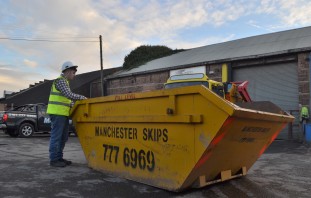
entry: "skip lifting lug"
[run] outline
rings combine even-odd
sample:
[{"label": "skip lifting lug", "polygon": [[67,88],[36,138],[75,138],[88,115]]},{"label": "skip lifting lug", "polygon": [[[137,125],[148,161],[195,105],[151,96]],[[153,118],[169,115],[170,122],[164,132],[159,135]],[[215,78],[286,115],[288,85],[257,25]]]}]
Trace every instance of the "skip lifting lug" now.
[{"label": "skip lifting lug", "polygon": [[174,113],[173,109],[169,108],[167,108],[167,113],[168,115],[172,115]]}]

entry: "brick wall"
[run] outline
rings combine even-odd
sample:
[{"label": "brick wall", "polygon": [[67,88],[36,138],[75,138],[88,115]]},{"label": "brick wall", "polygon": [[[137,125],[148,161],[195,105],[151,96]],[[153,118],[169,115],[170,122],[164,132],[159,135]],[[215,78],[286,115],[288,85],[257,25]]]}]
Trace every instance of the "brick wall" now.
[{"label": "brick wall", "polygon": [[309,53],[301,53],[299,54],[298,55],[298,62],[297,66],[298,76],[299,96],[299,104],[309,106],[310,98],[309,79],[309,61],[308,59]]},{"label": "brick wall", "polygon": [[[123,94],[127,93],[140,92],[148,91],[157,90],[163,89],[165,83],[169,77],[169,70],[166,71],[154,73],[149,73],[119,78],[107,80],[107,95]],[[220,64],[213,64],[211,65],[207,65],[206,68],[206,73],[209,78],[213,80],[220,81],[221,83],[222,77],[222,65]]]},{"label": "brick wall", "polygon": [[119,78],[108,80],[107,81],[107,95],[123,94],[125,93],[142,92],[147,91],[158,90],[163,89],[163,85],[167,80],[169,77],[169,71],[163,71],[165,72],[150,73],[132,76]]},{"label": "brick wall", "polygon": [[1,104],[0,102],[0,111],[5,111],[6,110],[5,105],[6,104]]},{"label": "brick wall", "polygon": [[[128,93],[150,91],[163,89],[163,85],[169,77],[169,70],[155,73],[148,73],[126,77],[119,78],[107,80],[107,95],[121,94]],[[309,106],[310,99],[309,78],[309,61],[308,59],[309,53],[299,53],[298,56],[298,61],[297,65],[298,75],[299,97],[299,102],[300,104]],[[206,73],[209,78],[221,82],[222,80],[222,64],[211,64],[206,66]],[[273,58],[273,60],[277,58],[277,61],[287,61],[286,56]],[[271,61],[273,57],[269,59],[260,59],[265,61],[265,63]],[[288,60],[293,60],[294,55],[290,55]],[[251,60],[245,61],[246,62],[253,61]],[[233,64],[240,64],[237,62]],[[244,61],[240,61],[241,63]]]}]

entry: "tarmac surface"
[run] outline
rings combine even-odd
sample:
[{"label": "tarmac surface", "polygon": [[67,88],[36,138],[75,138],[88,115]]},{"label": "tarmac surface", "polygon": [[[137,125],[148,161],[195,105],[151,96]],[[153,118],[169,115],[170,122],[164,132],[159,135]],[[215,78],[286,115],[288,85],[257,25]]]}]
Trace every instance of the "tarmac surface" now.
[{"label": "tarmac surface", "polygon": [[244,177],[216,184],[199,189],[192,189],[178,193],[171,192],[132,181],[99,172],[89,168],[77,137],[70,137],[65,149],[65,154],[64,158],[73,161],[73,164],[64,168],[49,167],[48,151],[49,135],[38,135],[31,138],[12,138],[0,131],[0,197],[24,197],[28,198],[41,197],[110,197],[146,197],[150,198],[155,197],[183,197],[187,198],[208,197],[298,197],[311,197],[311,149],[307,146],[295,141],[276,140],[259,159]]}]

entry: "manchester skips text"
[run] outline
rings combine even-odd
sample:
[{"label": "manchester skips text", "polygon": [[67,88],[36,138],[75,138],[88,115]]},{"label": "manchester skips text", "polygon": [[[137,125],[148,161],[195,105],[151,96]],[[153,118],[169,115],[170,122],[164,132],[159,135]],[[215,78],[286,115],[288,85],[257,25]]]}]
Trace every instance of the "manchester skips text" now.
[{"label": "manchester skips text", "polygon": [[[137,128],[127,127],[109,127],[111,126],[105,127],[99,126],[95,126],[95,136],[101,136],[110,138],[127,139],[137,139],[138,133],[138,132]],[[158,141],[167,142],[168,140],[168,131],[166,128],[162,129],[158,128],[143,128],[142,133],[142,139],[145,141],[149,141],[160,142]]]}]

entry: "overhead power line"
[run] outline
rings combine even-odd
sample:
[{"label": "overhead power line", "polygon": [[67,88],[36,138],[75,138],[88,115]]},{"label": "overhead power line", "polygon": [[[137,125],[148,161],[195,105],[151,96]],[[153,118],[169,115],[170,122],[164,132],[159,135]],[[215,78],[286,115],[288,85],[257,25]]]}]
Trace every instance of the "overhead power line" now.
[{"label": "overhead power line", "polygon": [[[100,42],[97,40],[60,40],[44,39],[35,39],[19,38],[14,38],[4,37],[0,37],[0,40],[7,40],[22,41],[27,41],[42,42]],[[59,38],[57,39],[61,39],[63,38]]]}]

